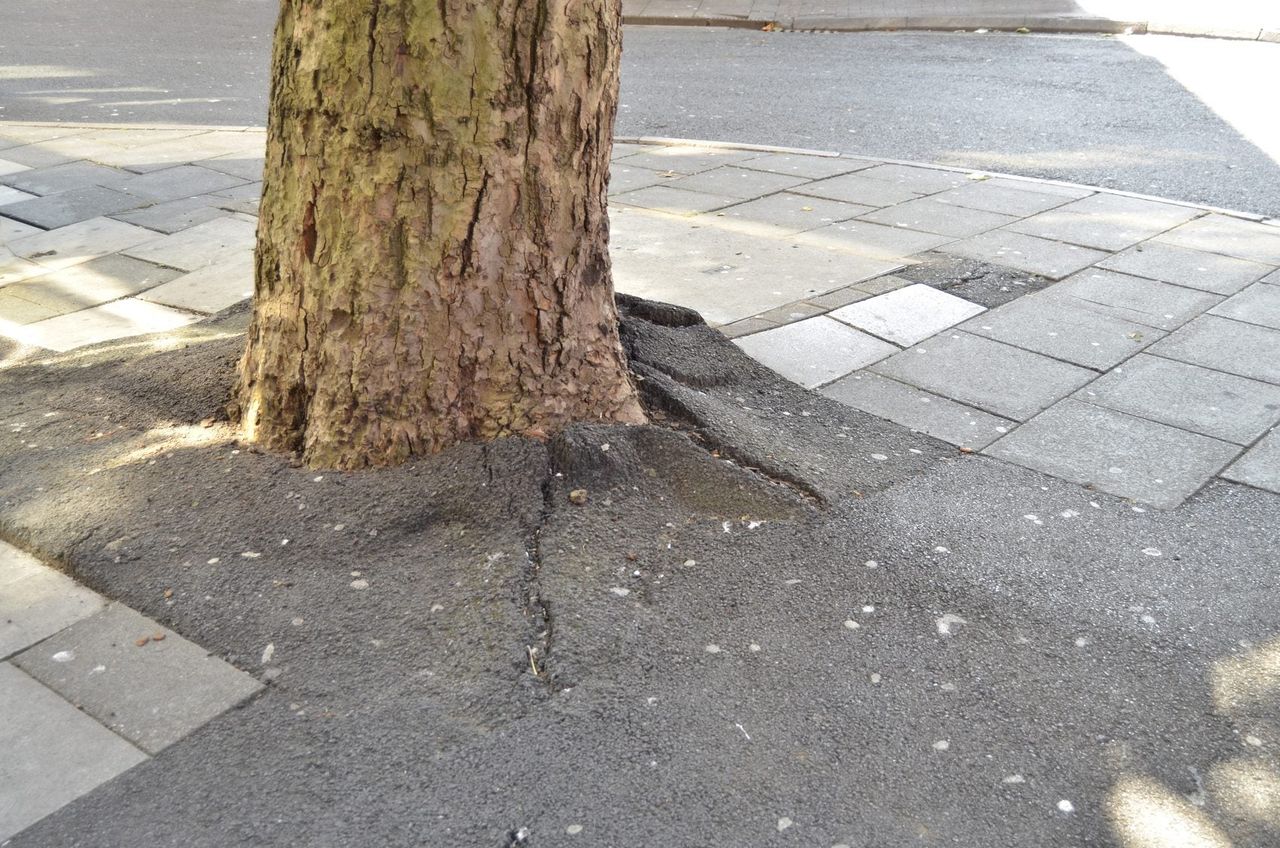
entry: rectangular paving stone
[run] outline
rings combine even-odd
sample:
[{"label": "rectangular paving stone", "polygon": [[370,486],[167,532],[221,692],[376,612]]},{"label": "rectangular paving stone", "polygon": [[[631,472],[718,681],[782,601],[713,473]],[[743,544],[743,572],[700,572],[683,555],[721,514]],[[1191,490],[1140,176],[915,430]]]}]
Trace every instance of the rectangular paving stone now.
[{"label": "rectangular paving stone", "polygon": [[8,286],[3,291],[53,310],[51,316],[87,308],[145,291],[175,278],[180,272],[117,254],[112,254],[84,263],[61,269]]},{"label": "rectangular paving stone", "polygon": [[245,184],[245,179],[196,165],[180,165],[132,177],[118,186],[120,191],[155,202],[164,202],[192,196],[207,194]]},{"label": "rectangular paving stone", "polygon": [[1271,265],[1280,265],[1280,228],[1228,217],[1223,215],[1212,214],[1185,224],[1159,237],[1159,241]]},{"label": "rectangular paving stone", "polygon": [[225,260],[254,245],[256,232],[256,222],[233,217],[219,217],[167,236],[156,238],[143,245],[124,251],[129,256],[158,264],[189,271]]},{"label": "rectangular paving stone", "polygon": [[823,314],[826,310],[821,307],[806,301],[798,301],[793,303],[780,306],[762,313],[755,317],[776,325],[786,324]]},{"label": "rectangular paving stone", "polygon": [[1221,474],[1224,478],[1280,494],[1280,430],[1275,430],[1265,437]]},{"label": "rectangular paving stone", "polygon": [[1104,192],[1100,192],[1060,207],[1058,211],[1074,214],[1083,214],[1109,221],[1117,225],[1165,230],[1171,228],[1200,216],[1203,212],[1196,208]]},{"label": "rectangular paving stone", "polygon": [[1182,247],[1154,240],[1140,244],[1098,263],[1098,267],[1132,275],[1161,281],[1223,295],[1233,294],[1266,274],[1269,269],[1267,265]]},{"label": "rectangular paving stone", "polygon": [[246,250],[230,258],[175,278],[140,295],[141,299],[185,310],[209,314],[217,313],[251,297],[254,289],[254,255],[252,250]]},{"label": "rectangular paving stone", "polygon": [[219,157],[262,158],[264,154],[265,137],[261,132],[217,131],[204,131],[192,135],[134,147],[117,154],[112,164],[137,173],[146,173],[167,168],[177,164],[192,163]]},{"label": "rectangular paving stone", "polygon": [[1280,285],[1280,269],[1263,278],[1260,282],[1276,285]]},{"label": "rectangular paving stone", "polygon": [[808,178],[792,176],[731,166],[726,166],[671,180],[668,185],[677,188],[742,199],[747,199],[791,188],[809,182]]},{"label": "rectangular paving stone", "polygon": [[902,188],[923,195],[931,194],[957,188],[971,182],[965,174],[951,171],[898,164],[881,164],[859,172],[864,177],[889,182]]},{"label": "rectangular paving stone", "polygon": [[737,339],[733,342],[750,356],[781,375],[807,388],[814,388],[897,352],[898,348],[825,316],[819,316]]},{"label": "rectangular paving stone", "polygon": [[847,220],[870,211],[870,207],[784,192],[780,192],[730,207],[722,211],[725,218],[743,224],[742,231],[781,234],[792,234]]},{"label": "rectangular paving stone", "polygon": [[648,152],[638,153],[626,158],[628,166],[648,168],[660,172],[673,172],[679,174],[692,174],[729,164],[743,162],[761,156],[759,152],[727,149],[653,145],[648,147]]},{"label": "rectangular paving stone", "polygon": [[851,286],[828,293],[808,298],[808,302],[827,310],[831,310],[866,299],[874,295],[855,287]]},{"label": "rectangular paving stone", "polygon": [[144,206],[147,202],[115,190],[96,186],[85,187],[9,204],[4,207],[4,215],[44,229],[53,229],[86,220],[129,210]]},{"label": "rectangular paving stone", "polygon": [[822,157],[797,154],[772,153],[758,156],[742,163],[741,167],[816,180],[861,170],[875,166],[876,162],[835,157]]},{"label": "rectangular paving stone", "polygon": [[37,195],[6,186],[0,186],[0,206],[4,206],[10,204],[39,197]]},{"label": "rectangular paving stone", "polygon": [[1125,320],[1166,330],[1173,330],[1219,303],[1220,296],[1143,278],[1095,268],[1084,270],[1049,289],[1058,298],[1068,297],[1087,308]]},{"label": "rectangular paving stone", "polygon": [[756,317],[752,317],[721,325],[717,329],[729,339],[733,339],[775,328],[778,324]]},{"label": "rectangular paving stone", "polygon": [[1096,377],[1094,372],[1005,344],[963,332],[954,331],[943,334],[874,365],[871,370],[882,375],[1012,420],[1025,421]]},{"label": "rectangular paving stone", "polygon": [[105,599],[17,548],[0,541],[0,659],[6,659],[85,617],[95,614],[105,607]]},{"label": "rectangular paving stone", "polygon": [[794,239],[797,243],[825,247],[838,247],[863,255],[887,259],[901,258],[940,247],[953,241],[952,237],[894,227],[858,220],[835,223],[798,234]]},{"label": "rectangular paving stone", "polygon": [[17,256],[28,259],[48,268],[60,268],[88,261],[103,255],[119,251],[158,239],[156,232],[105,217],[91,219],[55,229],[26,236],[10,241],[8,247]]},{"label": "rectangular paving stone", "polygon": [[912,284],[914,282],[903,277],[891,274],[887,274],[853,284],[852,288],[865,292],[870,295],[876,295],[895,290]]},{"label": "rectangular paving stone", "polygon": [[941,202],[930,198],[921,198],[864,214],[860,219],[883,224],[956,237],[966,237],[976,235],[1016,221],[1016,217],[971,209]]},{"label": "rectangular paving stone", "polygon": [[41,232],[41,228],[6,217],[0,215],[0,246],[11,242],[23,237]]},{"label": "rectangular paving stone", "polygon": [[130,211],[114,214],[108,217],[167,234],[171,234],[217,218],[230,216],[229,207],[236,205],[235,201],[210,195],[201,195],[152,205]]},{"label": "rectangular paving stone", "polygon": [[16,162],[0,158],[0,177],[29,170],[29,166]]},{"label": "rectangular paving stone", "polygon": [[1034,186],[1017,183],[1012,184],[998,179],[989,179],[984,181],[969,182],[957,188],[934,195],[930,198],[937,202],[965,208],[1018,217],[1033,215],[1069,203],[1072,198],[1056,193],[1033,190]]},{"label": "rectangular paving stone", "polygon": [[648,187],[612,196],[612,202],[630,205],[678,215],[688,215],[715,210],[738,202],[738,198],[676,188],[666,185],[654,185]]},{"label": "rectangular paving stone", "polygon": [[1143,226],[1130,224],[1106,215],[1069,212],[1069,206],[1048,211],[1009,224],[1008,229],[1041,238],[1109,251],[1118,251],[1134,245],[1168,229],[1162,226]]},{"label": "rectangular paving stone", "polygon": [[4,148],[3,155],[6,160],[16,162],[31,168],[37,168],[62,164],[66,164],[82,160],[82,154],[76,153],[71,155],[48,148],[44,142]]},{"label": "rectangular paving stone", "polygon": [[1164,336],[1163,331],[1092,310],[1070,298],[1058,296],[1051,290],[1023,297],[998,307],[963,325],[965,331],[1099,371],[1113,367]]},{"label": "rectangular paving stone", "polygon": [[5,753],[0,758],[0,843],[89,791],[147,759],[145,754],[9,663],[0,664],[0,748]]},{"label": "rectangular paving stone", "polygon": [[855,172],[808,183],[797,189],[797,193],[868,206],[879,207],[888,206],[918,198],[920,194],[890,182],[867,178],[859,172]]},{"label": "rectangular paving stone", "polygon": [[1280,331],[1210,315],[1204,315],[1152,346],[1149,353],[1216,370],[1280,385]]},{"label": "rectangular paving stone", "polygon": [[47,272],[47,268],[16,256],[4,246],[0,244],[0,286],[35,276]]},{"label": "rectangular paving stone", "polygon": [[21,326],[53,317],[60,314],[60,310],[24,299],[7,289],[0,289],[0,336],[7,338],[12,337],[2,329],[7,324]]},{"label": "rectangular paving stone", "polygon": [[675,177],[665,175],[657,171],[645,168],[627,166],[626,163],[614,163],[611,169],[608,192],[611,197],[621,194],[655,185],[671,182]]},{"label": "rectangular paving stone", "polygon": [[868,371],[857,371],[822,388],[821,392],[834,400],[961,447],[979,450],[1016,427],[1015,423]]},{"label": "rectangular paving stone", "polygon": [[22,342],[61,352],[93,344],[140,335],[170,331],[194,323],[200,316],[132,298],[125,298],[94,307],[29,324],[9,334]]},{"label": "rectangular paving stone", "polygon": [[200,166],[238,177],[246,181],[259,182],[263,179],[264,160],[262,155],[229,154],[222,156],[200,160]]},{"label": "rectangular paving stone", "polygon": [[1140,354],[1076,393],[1079,399],[1241,445],[1248,445],[1280,421],[1280,387],[1160,357]]},{"label": "rectangular paving stone", "polygon": [[[154,755],[263,688],[255,678],[210,655],[202,648],[127,607],[113,603],[100,613],[82,620],[15,657],[12,663],[147,752]],[[139,647],[137,641],[145,638],[149,641]]]},{"label": "rectangular paving stone", "polygon": [[1239,447],[1222,441],[1094,405],[1067,398],[985,449],[986,454],[1063,479],[1166,509],[1175,508],[1223,468],[1239,451]]},{"label": "rectangular paving stone", "polygon": [[1280,330],[1280,287],[1258,283],[1231,297],[1209,310],[1212,314]]},{"label": "rectangular paving stone", "polygon": [[117,187],[131,178],[129,173],[88,161],[78,161],[46,167],[30,169],[0,177],[0,182],[23,191],[39,195],[45,195],[93,186]]},{"label": "rectangular paving stone", "polygon": [[983,307],[923,284],[914,284],[839,308],[830,313],[830,317],[903,347],[911,346],[985,311]]},{"label": "rectangular paving stone", "polygon": [[999,229],[947,245],[941,252],[1002,265],[1057,280],[1063,278],[1108,256],[1105,252],[1021,234],[1007,229]]}]

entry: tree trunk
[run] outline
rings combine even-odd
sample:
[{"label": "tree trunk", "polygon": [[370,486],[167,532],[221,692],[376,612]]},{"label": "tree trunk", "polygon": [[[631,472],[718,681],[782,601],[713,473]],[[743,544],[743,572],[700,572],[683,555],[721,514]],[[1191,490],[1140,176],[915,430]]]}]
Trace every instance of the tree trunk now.
[{"label": "tree trunk", "polygon": [[255,310],[241,369],[237,411],[250,439],[272,449],[299,450],[310,466],[346,468],[391,464],[465,440],[548,433],[572,421],[643,422],[618,339],[610,273],[606,189],[617,94],[620,29],[619,0],[283,0],[275,38],[270,119],[256,261]]}]

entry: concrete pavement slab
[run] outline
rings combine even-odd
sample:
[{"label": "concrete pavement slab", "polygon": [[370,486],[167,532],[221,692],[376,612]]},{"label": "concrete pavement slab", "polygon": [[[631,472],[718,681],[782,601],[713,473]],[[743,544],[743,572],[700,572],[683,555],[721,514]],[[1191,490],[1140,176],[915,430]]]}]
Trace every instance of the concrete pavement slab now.
[{"label": "concrete pavement slab", "polygon": [[114,603],[97,614],[80,621],[13,658],[13,664],[148,753],[155,754],[262,689],[262,683],[128,607]]},{"label": "concrete pavement slab", "polygon": [[986,310],[982,307],[923,284],[914,284],[839,308],[830,313],[831,317],[856,328],[903,347],[909,347]]},{"label": "concrete pavement slab", "polygon": [[858,160],[842,157],[826,157],[781,153],[768,153],[753,158],[742,163],[740,167],[806,178],[815,180],[866,169],[878,164],[872,161]]},{"label": "concrete pavement slab", "polygon": [[1044,212],[1009,224],[1007,229],[1038,237],[1108,251],[1119,251],[1143,241],[1164,231],[1167,227],[1155,225],[1151,226],[1135,225],[1105,214],[1071,212],[1068,206]]},{"label": "concrete pavement slab", "polygon": [[1221,296],[1143,278],[1097,269],[1088,269],[1077,273],[1050,289],[1055,297],[1069,298],[1081,305],[1107,315],[1168,331],[1175,329],[1219,303]]},{"label": "concrete pavement slab", "polygon": [[963,332],[947,332],[873,366],[872,370],[879,374],[1012,420],[1024,421],[1092,380],[1094,372],[1005,344]]},{"label": "concrete pavement slab", "polygon": [[30,200],[39,196],[6,186],[0,186],[0,207],[10,204],[25,200]]},{"label": "concrete pavement slab", "polygon": [[1113,367],[1164,336],[1163,331],[1095,311],[1070,298],[1059,296],[1052,289],[1008,303],[964,324],[962,330],[1099,371]]},{"label": "concrete pavement slab", "polygon": [[1119,226],[1164,231],[1203,215],[1201,210],[1194,207],[1123,195],[1101,192],[1068,203],[1057,210],[1064,213],[1089,215]]},{"label": "concrete pavement slab", "polygon": [[123,212],[146,205],[146,201],[115,190],[96,186],[88,186],[9,204],[3,208],[4,215],[46,229],[53,229],[98,217]]},{"label": "concrete pavement slab", "polygon": [[795,187],[811,181],[807,178],[730,166],[726,166],[674,179],[668,183],[671,187],[742,199],[748,199]]},{"label": "concrete pavement slab", "polygon": [[9,663],[0,663],[0,737],[0,808],[0,844],[85,793],[147,759],[145,754]]},{"label": "concrete pavement slab", "polygon": [[7,286],[3,292],[43,306],[55,315],[84,309],[151,289],[177,277],[180,272],[117,254],[112,254],[84,263],[57,270]]},{"label": "concrete pavement slab", "polygon": [[1016,423],[868,371],[858,371],[823,387],[821,393],[844,404],[894,422],[960,447],[979,450],[1009,432]]},{"label": "concrete pavement slab", "polygon": [[1017,220],[1012,216],[976,210],[945,203],[927,197],[902,203],[865,214],[860,219],[877,223],[950,236],[958,238],[971,236],[1009,224]]},{"label": "concrete pavement slab", "polygon": [[933,195],[930,199],[960,207],[1019,217],[1033,215],[1068,203],[1072,199],[1055,193],[1037,191],[1033,184],[1013,183],[996,179],[969,183],[958,188]]},{"label": "concrete pavement slab", "polygon": [[609,194],[611,198],[617,195],[651,186],[670,182],[677,177],[673,175],[665,175],[660,172],[645,168],[631,167],[623,163],[615,163],[610,170]]},{"label": "concrete pavement slab", "polygon": [[677,188],[665,184],[652,186],[612,196],[611,202],[685,216],[716,210],[739,202],[739,198]]},{"label": "concrete pavement slab", "polygon": [[723,214],[727,219],[739,220],[746,224],[749,231],[757,231],[767,234],[792,234],[851,219],[861,214],[872,211],[870,207],[796,194],[784,191],[736,205],[724,210]]},{"label": "concrete pavement slab", "polygon": [[1210,314],[1216,315],[1275,329],[1280,329],[1280,287],[1259,283],[1245,289],[1209,310]]},{"label": "concrete pavement slab", "polygon": [[1271,266],[1152,240],[1141,244],[1098,263],[1098,267],[1140,277],[1144,277],[1222,295],[1232,295],[1266,274]]},{"label": "concrete pavement slab", "polygon": [[76,161],[68,163],[32,169],[0,176],[0,182],[23,191],[39,195],[45,195],[92,186],[117,187],[128,181],[132,175],[124,171],[87,161]]},{"label": "concrete pavement slab", "polygon": [[704,148],[685,146],[655,147],[649,145],[649,150],[626,157],[628,166],[646,168],[661,172],[672,172],[678,174],[693,174],[725,165],[745,162],[761,155],[758,151],[747,151],[724,148]]},{"label": "concrete pavement slab", "polygon": [[156,240],[158,234],[147,229],[107,218],[95,218],[56,229],[28,235],[9,241],[8,248],[17,256],[28,259],[51,269],[63,268]]},{"label": "concrete pavement slab", "polygon": [[1265,437],[1222,473],[1225,478],[1280,494],[1280,430],[1275,430]]},{"label": "concrete pavement slab", "polygon": [[245,179],[196,165],[180,165],[132,177],[116,186],[123,192],[158,203],[199,195],[207,194],[245,184]]},{"label": "concrete pavement slab", "polygon": [[1195,320],[1150,348],[1149,353],[1274,384],[1280,384],[1280,331],[1206,314]]},{"label": "concrete pavement slab", "polygon": [[888,226],[855,219],[836,223],[798,234],[794,239],[797,243],[814,246],[843,248],[862,255],[886,259],[901,258],[940,247],[954,241],[952,237]]},{"label": "concrete pavement slab", "polygon": [[56,316],[60,313],[57,309],[27,300],[13,293],[7,289],[0,289],[0,315],[4,316],[4,321],[14,325],[21,326]]},{"label": "concrete pavement slab", "polygon": [[231,258],[244,250],[253,248],[256,235],[256,223],[233,217],[224,217],[211,220],[167,236],[156,237],[141,245],[122,251],[128,256],[186,271],[190,271]]},{"label": "concrete pavement slab", "polygon": [[139,299],[188,311],[212,314],[226,309],[251,297],[254,289],[254,255],[252,250],[245,250],[231,257],[174,278],[141,294]]},{"label": "concrete pavement slab", "polygon": [[1260,282],[1276,285],[1280,285],[1280,269],[1263,278]]},{"label": "concrete pavement slab", "polygon": [[[11,283],[47,272],[48,268],[15,256],[8,248],[0,246],[0,287]],[[3,219],[0,219],[0,229],[3,229]]]},{"label": "concrete pavement slab", "polygon": [[1054,279],[1061,279],[1108,256],[1106,252],[1080,247],[1000,229],[947,245],[941,252],[1003,265]]},{"label": "concrete pavement slab", "polygon": [[105,606],[105,601],[97,594],[81,586],[68,577],[45,566],[33,557],[10,545],[0,542],[0,660],[8,658],[83,618],[96,614]]},{"label": "concrete pavement slab", "polygon": [[210,195],[202,195],[148,206],[138,209],[109,216],[113,219],[130,223],[164,234],[172,234],[215,219],[233,215],[230,208],[237,203],[229,199]]},{"label": "concrete pavement slab", "polygon": [[1217,214],[1212,214],[1190,222],[1158,237],[1158,241],[1271,265],[1280,265],[1280,228],[1232,218]]},{"label": "concrete pavement slab", "polygon": [[808,302],[827,310],[831,310],[866,299],[873,295],[855,286],[851,286],[828,293],[808,298]]},{"label": "concrete pavement slab", "polygon": [[29,170],[29,166],[16,162],[0,158],[0,177],[1,177]]},{"label": "concrete pavement slab", "polygon": [[243,153],[236,153],[200,160],[200,166],[241,178],[246,181],[259,182],[263,179],[264,159],[262,155],[247,155]]},{"label": "concrete pavement slab", "polygon": [[913,284],[913,280],[894,274],[888,274],[856,283],[852,287],[872,295],[876,295],[895,290]]},{"label": "concrete pavement slab", "polygon": [[774,328],[779,325],[774,322],[756,317],[752,317],[722,325],[717,328],[726,338],[733,339]]},{"label": "concrete pavement slab", "polygon": [[1056,477],[1166,509],[1177,507],[1239,454],[1239,446],[1069,398],[1058,403],[983,451],[988,454]]},{"label": "concrete pavement slab", "polygon": [[900,164],[882,164],[860,171],[862,177],[886,181],[918,194],[926,195],[957,188],[971,181],[965,174],[954,171]]},{"label": "concrete pavement slab", "polygon": [[877,361],[898,351],[896,347],[825,316],[819,316],[737,339],[733,342],[755,359],[785,377],[808,388],[814,388]]},{"label": "concrete pavement slab", "polygon": [[201,316],[133,298],[123,299],[29,324],[8,335],[22,342],[57,351],[67,351],[78,347],[140,335],[170,331],[191,324]]},{"label": "concrete pavement slab", "polygon": [[1240,445],[1248,445],[1280,421],[1280,387],[1265,383],[1160,357],[1140,354],[1077,392],[1078,399]]},{"label": "concrete pavement slab", "polygon": [[884,207],[918,198],[922,194],[891,182],[868,178],[861,172],[854,172],[809,183],[798,189],[797,193],[874,207]]},{"label": "concrete pavement slab", "polygon": [[42,232],[41,228],[6,217],[0,216],[0,241],[11,242],[28,235],[34,235]]},{"label": "concrete pavement slab", "polygon": [[798,301],[793,303],[777,307],[762,313],[754,317],[775,325],[779,325],[791,323],[821,314],[827,311],[822,307],[807,301]]}]

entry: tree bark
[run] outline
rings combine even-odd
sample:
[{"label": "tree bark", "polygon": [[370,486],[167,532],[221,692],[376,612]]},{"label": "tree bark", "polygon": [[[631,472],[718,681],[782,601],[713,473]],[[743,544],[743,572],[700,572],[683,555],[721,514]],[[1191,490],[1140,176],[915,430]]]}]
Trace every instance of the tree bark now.
[{"label": "tree bark", "polygon": [[575,420],[637,423],[644,420],[619,342],[610,274],[606,191],[617,90],[621,32],[619,0],[283,0],[274,43],[270,118],[257,252],[254,315],[241,367],[237,411],[249,438],[271,449],[300,451],[311,466],[347,468],[392,464],[466,440],[547,433]]}]

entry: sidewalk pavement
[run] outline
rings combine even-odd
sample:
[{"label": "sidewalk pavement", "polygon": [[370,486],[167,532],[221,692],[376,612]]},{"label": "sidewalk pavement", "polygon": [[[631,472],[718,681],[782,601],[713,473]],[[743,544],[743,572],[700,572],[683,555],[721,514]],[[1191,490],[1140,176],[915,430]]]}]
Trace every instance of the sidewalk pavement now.
[{"label": "sidewalk pavement", "polygon": [[1196,0],[736,0],[623,0],[624,23],[735,26],[792,30],[860,31],[865,30],[1017,30],[1023,28],[1036,32],[1159,33],[1280,42],[1280,6],[1270,0],[1224,0],[1215,4]]},{"label": "sidewalk pavement", "polygon": [[[615,274],[618,290],[696,308],[752,356],[792,380],[836,400],[955,445],[1142,503],[1173,510],[1215,476],[1280,493],[1280,225],[1245,215],[1059,183],[819,153],[652,139],[617,143],[612,181]],[[164,344],[163,333],[244,303],[252,288],[251,253],[264,135],[253,128],[114,128],[0,124],[0,336],[23,343],[0,348],[0,367],[35,358],[59,358],[91,343]],[[105,599],[0,542],[0,751],[0,842],[249,698],[262,684],[150,620]],[[272,673],[270,644],[260,661],[267,680]]]},{"label": "sidewalk pavement", "polygon": [[[794,381],[846,404],[956,445],[1145,504],[1173,509],[1218,475],[1280,494],[1280,329],[1280,225],[1245,215],[1066,184],[819,153],[641,140],[616,144],[612,182],[614,278],[619,291],[694,308],[759,361]],[[264,133],[254,129],[113,128],[5,124],[0,136],[0,335],[25,345],[9,355],[14,359],[176,329],[241,303],[252,294],[252,250]]]}]

